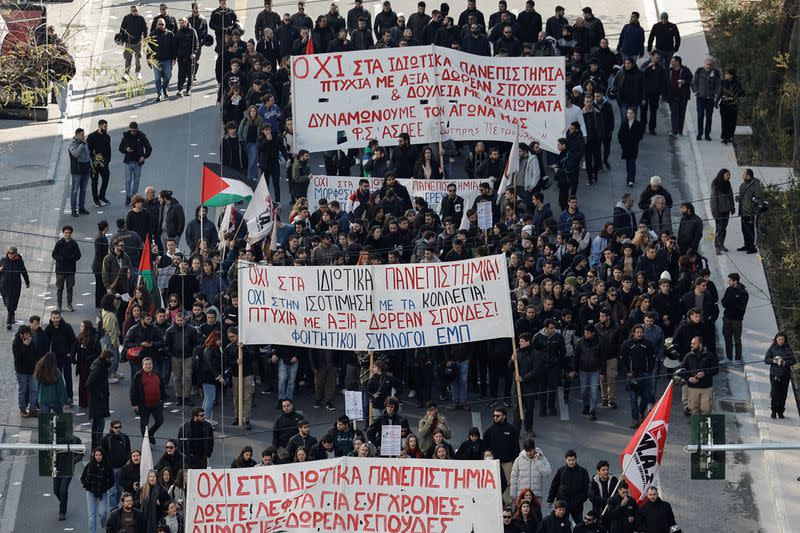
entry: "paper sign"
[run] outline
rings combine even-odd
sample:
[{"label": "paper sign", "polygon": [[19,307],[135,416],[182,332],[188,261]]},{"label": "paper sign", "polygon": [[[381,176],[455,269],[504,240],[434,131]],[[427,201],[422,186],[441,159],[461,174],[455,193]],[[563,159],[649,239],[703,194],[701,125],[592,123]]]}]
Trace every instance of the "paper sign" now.
[{"label": "paper sign", "polygon": [[401,431],[401,425],[395,425],[385,424],[381,426],[381,444],[380,451],[382,456],[393,456],[395,457],[400,455],[402,438]]},{"label": "paper sign", "polygon": [[344,390],[345,402],[345,413],[351,420],[362,420],[364,416],[363,413],[363,399],[361,391]]},{"label": "paper sign", "polygon": [[484,230],[491,229],[492,225],[492,203],[488,201],[484,201],[478,203],[476,207],[478,220],[478,225],[479,229]]}]

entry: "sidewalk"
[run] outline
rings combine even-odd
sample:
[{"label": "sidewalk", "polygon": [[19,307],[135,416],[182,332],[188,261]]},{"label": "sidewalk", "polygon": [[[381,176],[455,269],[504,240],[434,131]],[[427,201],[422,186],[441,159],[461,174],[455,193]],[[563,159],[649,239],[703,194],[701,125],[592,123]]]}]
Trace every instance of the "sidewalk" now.
[{"label": "sidewalk", "polygon": [[[755,442],[786,442],[797,441],[798,410],[791,396],[787,401],[786,420],[772,420],[769,396],[769,367],[763,363],[764,355],[778,329],[760,256],[733,251],[721,256],[715,256],[712,244],[713,234],[701,245],[713,271],[717,269],[716,282],[720,292],[724,290],[727,273],[738,271],[751,296],[744,324],[743,344],[745,361],[752,363],[744,366],[743,373],[750,394],[758,435],[754,437]],[[750,452],[751,456],[762,455],[765,467],[765,472],[753,472],[753,493],[758,501],[764,531],[796,532],[800,517],[800,507],[786,503],[800,501],[800,487],[797,482],[797,471],[785,468],[785,452]],[[731,170],[733,190],[738,191],[743,167],[737,166],[733,146],[720,144],[719,115],[715,113],[711,135],[714,141],[696,141],[696,115],[694,103],[690,102],[687,112],[687,135],[682,141],[690,144],[699,179],[692,185],[699,188],[697,198],[709,198],[711,179],[721,167]],[[709,54],[699,11],[695,0],[655,0],[656,12],[668,11],[670,20],[679,26],[682,37],[681,55],[686,65],[694,70]],[[754,169],[756,177],[767,183],[785,182],[790,169],[760,167]],[[734,251],[743,242],[741,228],[737,220],[733,220],[728,229],[727,246]],[[711,218],[709,202],[705,200],[702,207],[706,211],[700,217]],[[755,476],[763,479],[766,486],[760,486]],[[776,523],[770,528],[772,519]],[[728,460],[734,455],[729,453]]]},{"label": "sidewalk", "polygon": [[[57,118],[44,122],[28,122],[21,120],[0,120],[0,192],[53,184],[58,166],[59,153],[64,143],[63,124]],[[59,116],[57,111],[50,116]]]}]

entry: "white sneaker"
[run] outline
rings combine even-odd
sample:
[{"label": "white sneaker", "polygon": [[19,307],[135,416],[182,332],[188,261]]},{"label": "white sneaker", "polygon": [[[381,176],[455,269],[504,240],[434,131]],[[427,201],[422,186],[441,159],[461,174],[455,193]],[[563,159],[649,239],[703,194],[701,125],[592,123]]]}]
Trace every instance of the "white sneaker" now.
[{"label": "white sneaker", "polygon": [[136,78],[139,80],[143,79],[142,78],[142,76],[140,72],[137,72],[136,74]]},{"label": "white sneaker", "polygon": [[109,384],[115,384],[119,383],[119,379],[114,377],[109,376],[108,381]]},{"label": "white sneaker", "polygon": [[416,394],[415,390],[411,389],[408,394],[408,398],[413,398],[417,395]]}]

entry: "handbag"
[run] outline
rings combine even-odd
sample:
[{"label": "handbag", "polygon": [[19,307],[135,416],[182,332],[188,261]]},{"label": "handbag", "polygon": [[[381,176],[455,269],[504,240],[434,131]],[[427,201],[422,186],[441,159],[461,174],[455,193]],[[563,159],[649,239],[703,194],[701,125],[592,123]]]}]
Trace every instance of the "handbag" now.
[{"label": "handbag", "polygon": [[141,364],[143,347],[139,346],[135,347],[128,348],[126,355],[129,362],[133,364]]}]

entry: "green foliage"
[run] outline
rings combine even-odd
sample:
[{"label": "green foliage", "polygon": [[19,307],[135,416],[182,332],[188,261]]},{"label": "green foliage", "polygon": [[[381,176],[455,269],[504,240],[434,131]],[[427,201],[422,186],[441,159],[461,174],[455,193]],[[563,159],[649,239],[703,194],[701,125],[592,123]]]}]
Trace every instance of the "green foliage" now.
[{"label": "green foliage", "polygon": [[[736,139],[736,146],[741,164],[752,164],[788,165],[793,158],[793,109],[799,102],[800,92],[793,78],[797,61],[794,53],[775,55],[777,30],[780,23],[783,0],[764,0],[739,4],[738,0],[700,0],[706,26],[706,35],[710,51],[723,68],[735,68],[746,93],[739,107],[739,122],[752,125],[753,135],[748,139]],[[783,75],[777,91],[768,91],[770,74],[775,71]]]},{"label": "green foliage", "polygon": [[780,328],[788,332],[793,341],[794,346],[798,346],[798,333],[800,333],[800,181],[792,180],[788,187],[765,186],[765,198],[770,202],[770,210],[759,219],[759,247],[769,282],[772,302]]}]

